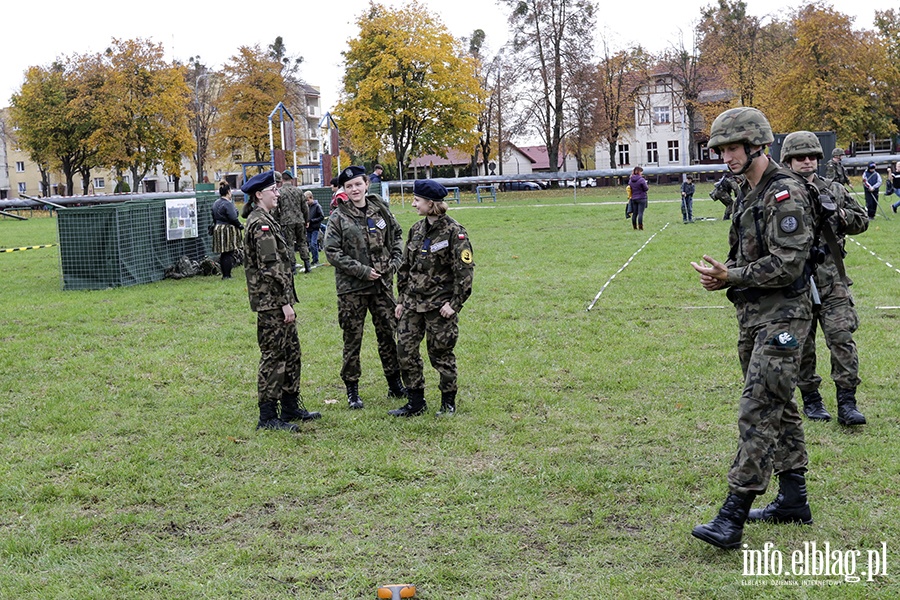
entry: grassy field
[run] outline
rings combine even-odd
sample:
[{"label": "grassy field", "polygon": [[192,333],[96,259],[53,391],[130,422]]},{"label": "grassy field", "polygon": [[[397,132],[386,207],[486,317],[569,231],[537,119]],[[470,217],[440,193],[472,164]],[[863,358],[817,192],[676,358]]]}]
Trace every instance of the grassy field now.
[{"label": "grassy field", "polygon": [[[451,420],[432,417],[439,404],[436,373],[426,368],[428,416],[400,421],[385,414],[399,403],[386,399],[371,325],[363,345],[362,411],[348,411],[339,376],[341,348],[332,271],[326,266],[297,277],[304,400],[325,415],[296,434],[255,431],[257,346],[241,268],[232,281],[202,277],[94,292],[62,292],[57,247],[0,254],[0,598],[250,598],[373,598],[379,583],[417,583],[419,599],[846,598],[897,598],[900,545],[900,404],[900,308],[900,284],[900,246],[900,217],[875,220],[867,233],[849,241],[847,263],[862,324],[856,337],[862,358],[859,404],[870,424],[853,430],[815,422],[806,428],[810,465],[808,484],[815,523],[810,527],[751,525],[743,540],[754,551],[772,541],[789,569],[791,554],[810,542],[846,553],[862,551],[856,571],[865,570],[866,551],[887,548],[886,575],[850,584],[841,577],[743,576],[743,553],[719,551],[689,536],[692,526],[712,518],[726,494],[725,476],[736,446],[736,407],[742,384],[736,353],[737,325],[723,293],[705,293],[688,263],[706,253],[725,258],[727,226],[705,183],[696,194],[695,215],[718,218],[683,226],[675,187],[653,187],[642,233],[625,221],[622,189],[501,193],[497,203],[475,204],[470,196],[450,214],[467,227],[475,249],[475,291],[461,314],[459,414]],[[0,218],[0,249],[56,242],[56,219],[35,217],[25,223]],[[835,411],[824,344],[818,355],[827,407]],[[405,230],[416,220],[408,204],[394,208]],[[610,282],[590,313],[585,309],[602,287],[643,245],[630,264]]]}]

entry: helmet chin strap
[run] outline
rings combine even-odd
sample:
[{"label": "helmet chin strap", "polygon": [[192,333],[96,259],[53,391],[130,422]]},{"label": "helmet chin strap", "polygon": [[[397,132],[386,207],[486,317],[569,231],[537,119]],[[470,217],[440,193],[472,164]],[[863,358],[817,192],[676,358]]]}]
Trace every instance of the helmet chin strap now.
[{"label": "helmet chin strap", "polygon": [[744,142],[743,146],[744,146],[745,153],[747,156],[747,160],[742,167],[735,175],[741,175],[745,173],[750,167],[753,161],[757,158],[763,155],[763,148],[761,145],[758,151],[751,153],[751,147],[748,142]]}]

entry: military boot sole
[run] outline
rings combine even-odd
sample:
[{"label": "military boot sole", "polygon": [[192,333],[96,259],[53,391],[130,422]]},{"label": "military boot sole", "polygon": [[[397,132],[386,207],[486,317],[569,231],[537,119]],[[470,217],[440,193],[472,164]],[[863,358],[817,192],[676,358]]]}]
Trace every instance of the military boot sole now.
[{"label": "military boot sole", "polygon": [[292,423],[286,422],[279,419],[271,419],[266,421],[259,421],[257,425],[257,430],[261,429],[275,431],[282,431],[299,432],[300,430],[298,426]]},{"label": "military boot sole", "polygon": [[843,426],[850,426],[865,425],[867,422],[864,416],[860,414],[858,418],[854,417],[846,418],[839,415],[838,418],[838,423]]},{"label": "military boot sole", "polygon": [[410,417],[419,416],[425,413],[427,409],[427,407],[423,405],[422,407],[413,409],[405,407],[388,411],[389,416],[402,417]]},{"label": "military boot sole", "polygon": [[808,504],[805,509],[791,510],[775,510],[767,512],[767,508],[757,509],[752,509],[748,514],[746,522],[763,522],[775,524],[794,524],[811,525],[813,520]]}]

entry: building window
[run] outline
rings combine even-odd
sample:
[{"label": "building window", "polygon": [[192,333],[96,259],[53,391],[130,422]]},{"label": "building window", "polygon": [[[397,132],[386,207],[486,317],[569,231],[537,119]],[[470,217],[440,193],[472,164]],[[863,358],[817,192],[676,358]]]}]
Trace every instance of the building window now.
[{"label": "building window", "polygon": [[18,191],[21,195],[27,192],[26,182],[19,182],[18,185]]},{"label": "building window", "polygon": [[629,144],[618,144],[618,165],[626,165],[630,164],[630,159]]},{"label": "building window", "polygon": [[17,161],[16,164],[16,172],[22,173],[25,172],[25,163],[22,161]]},{"label": "building window", "polygon": [[101,189],[105,188],[105,179],[101,177],[98,177],[94,178],[94,185],[95,189]]},{"label": "building window", "polygon": [[646,142],[647,152],[647,163],[658,163],[659,161],[658,153],[657,142]]},{"label": "building window", "polygon": [[677,163],[680,161],[679,144],[678,140],[670,140],[667,142],[668,154],[668,161],[671,163]]},{"label": "building window", "polygon": [[655,124],[667,124],[671,123],[671,116],[670,107],[666,106],[662,107],[658,106],[653,107],[654,121]]},{"label": "building window", "polygon": [[706,146],[706,144],[698,144],[698,154],[700,161],[707,161],[712,160],[711,152]]}]

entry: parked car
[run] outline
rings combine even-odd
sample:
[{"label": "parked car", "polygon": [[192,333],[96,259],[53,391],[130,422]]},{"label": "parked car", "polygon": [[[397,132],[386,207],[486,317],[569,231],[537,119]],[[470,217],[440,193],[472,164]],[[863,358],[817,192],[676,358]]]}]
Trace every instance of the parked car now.
[{"label": "parked car", "polygon": [[537,183],[529,181],[513,181],[509,182],[504,182],[501,187],[502,190],[507,191],[526,191],[539,190],[542,188]]},{"label": "parked car", "polygon": [[[579,187],[596,187],[596,180],[593,178],[585,178],[578,180]],[[568,187],[575,187],[575,180],[567,180],[564,184]]]}]

